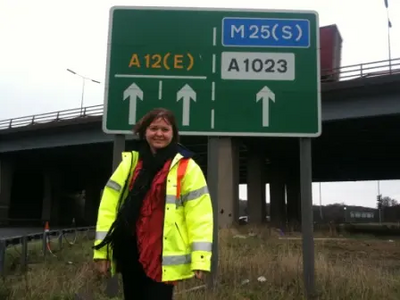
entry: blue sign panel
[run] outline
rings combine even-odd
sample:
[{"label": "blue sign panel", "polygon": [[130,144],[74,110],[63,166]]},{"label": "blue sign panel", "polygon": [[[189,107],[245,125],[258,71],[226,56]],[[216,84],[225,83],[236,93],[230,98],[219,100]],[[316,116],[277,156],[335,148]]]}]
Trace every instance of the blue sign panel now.
[{"label": "blue sign panel", "polygon": [[225,17],[222,22],[222,45],[229,47],[275,47],[298,48],[308,48],[310,45],[310,25],[308,20],[286,19],[251,18],[243,18]]}]

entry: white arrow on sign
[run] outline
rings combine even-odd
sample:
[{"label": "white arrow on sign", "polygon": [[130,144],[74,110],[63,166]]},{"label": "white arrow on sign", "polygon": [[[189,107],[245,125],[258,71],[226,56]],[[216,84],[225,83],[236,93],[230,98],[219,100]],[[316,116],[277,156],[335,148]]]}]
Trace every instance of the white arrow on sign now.
[{"label": "white arrow on sign", "polygon": [[262,123],[263,127],[268,127],[269,125],[269,100],[271,100],[275,103],[275,94],[266,86],[265,86],[257,93],[256,98],[256,102],[262,100]]},{"label": "white arrow on sign", "polygon": [[183,108],[182,125],[185,126],[189,126],[190,116],[190,101],[191,99],[196,102],[196,93],[192,88],[190,85],[186,84],[177,92],[177,101],[178,101],[183,98]]},{"label": "white arrow on sign", "polygon": [[130,97],[129,108],[129,124],[133,126],[136,122],[137,101],[137,98],[143,101],[143,92],[139,86],[135,83],[133,83],[124,91],[123,100],[125,100]]}]

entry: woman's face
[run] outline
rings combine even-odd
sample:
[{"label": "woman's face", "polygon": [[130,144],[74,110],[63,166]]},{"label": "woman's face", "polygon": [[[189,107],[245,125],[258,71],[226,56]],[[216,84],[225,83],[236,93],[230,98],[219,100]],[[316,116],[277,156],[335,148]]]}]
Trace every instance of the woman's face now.
[{"label": "woman's face", "polygon": [[173,137],[173,127],[162,118],[158,118],[153,121],[146,130],[146,139],[150,146],[153,152],[158,149],[164,148],[169,145]]}]

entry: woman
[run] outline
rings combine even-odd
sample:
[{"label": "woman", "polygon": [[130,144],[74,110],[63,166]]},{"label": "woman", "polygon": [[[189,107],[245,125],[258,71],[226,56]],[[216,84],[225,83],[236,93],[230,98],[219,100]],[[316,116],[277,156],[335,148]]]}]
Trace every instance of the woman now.
[{"label": "woman", "polygon": [[177,281],[193,277],[202,278],[203,272],[209,272],[211,267],[211,255],[213,232],[213,222],[212,205],[204,176],[200,168],[191,157],[191,153],[178,144],[179,137],[174,115],[166,109],[154,109],[144,116],[134,128],[134,133],[139,135],[140,142],[139,151],[124,152],[122,161],[105,186],[98,213],[94,257],[100,272],[105,274],[111,265],[111,274],[122,273],[124,296],[126,300],[135,299],[143,300],[148,299],[166,300],[173,299],[173,289]]}]

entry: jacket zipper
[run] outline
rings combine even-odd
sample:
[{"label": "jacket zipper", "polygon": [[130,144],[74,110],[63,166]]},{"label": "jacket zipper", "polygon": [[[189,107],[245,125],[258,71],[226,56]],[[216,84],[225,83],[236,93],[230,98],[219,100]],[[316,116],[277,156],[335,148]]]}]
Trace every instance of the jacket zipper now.
[{"label": "jacket zipper", "polygon": [[[163,255],[164,245],[164,241],[166,237],[164,236],[165,220],[165,216],[166,198],[166,194],[165,192],[164,201],[164,218],[162,224],[162,231],[163,235],[161,243],[161,249],[160,262],[162,271],[162,275],[161,276],[163,277],[164,270],[163,269]],[[180,157],[172,166],[172,162],[168,172],[167,177],[168,178],[170,171],[174,166],[178,164],[181,158]],[[165,191],[167,191],[168,179],[167,179],[165,183]],[[175,225],[177,226],[176,222]]]}]

